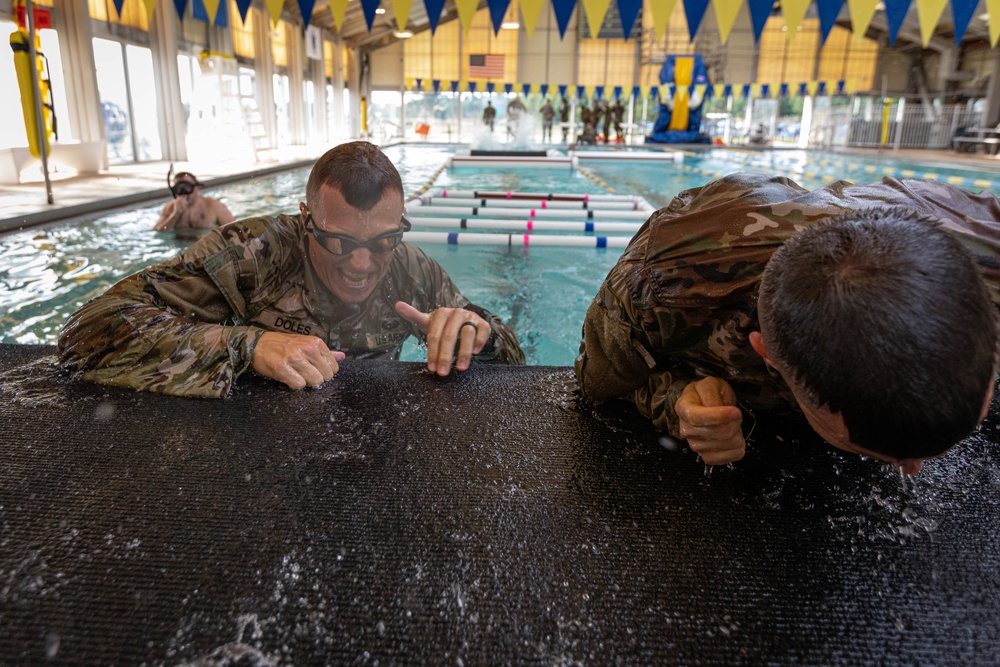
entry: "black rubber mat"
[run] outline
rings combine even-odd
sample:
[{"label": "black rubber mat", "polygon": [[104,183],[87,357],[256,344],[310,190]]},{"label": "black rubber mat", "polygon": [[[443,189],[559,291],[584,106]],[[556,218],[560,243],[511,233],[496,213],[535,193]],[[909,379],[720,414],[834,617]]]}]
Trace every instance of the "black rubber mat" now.
[{"label": "black rubber mat", "polygon": [[294,392],[260,379],[245,378],[228,401],[178,399],[70,382],[57,373],[52,347],[0,346],[0,427],[4,465],[0,482],[0,664],[99,664],[296,665],[319,664],[808,664],[997,664],[1000,654],[1000,405],[980,432],[908,482],[884,464],[838,453],[798,431],[758,422],[745,461],[706,474],[691,452],[666,442],[622,404],[593,409],[576,402],[571,368],[482,366],[460,376],[438,379],[415,363],[352,362],[322,389]]}]

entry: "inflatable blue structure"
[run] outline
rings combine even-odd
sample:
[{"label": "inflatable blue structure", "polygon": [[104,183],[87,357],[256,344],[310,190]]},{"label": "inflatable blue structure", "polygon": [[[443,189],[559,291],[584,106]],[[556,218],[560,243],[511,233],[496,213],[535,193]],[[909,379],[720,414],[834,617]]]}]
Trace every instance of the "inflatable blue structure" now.
[{"label": "inflatable blue structure", "polygon": [[660,73],[660,84],[672,84],[674,91],[672,97],[661,101],[659,114],[651,135],[644,140],[648,143],[710,143],[710,138],[700,132],[701,108],[705,98],[705,93],[698,90],[708,91],[709,82],[707,70],[701,55],[668,55]]}]

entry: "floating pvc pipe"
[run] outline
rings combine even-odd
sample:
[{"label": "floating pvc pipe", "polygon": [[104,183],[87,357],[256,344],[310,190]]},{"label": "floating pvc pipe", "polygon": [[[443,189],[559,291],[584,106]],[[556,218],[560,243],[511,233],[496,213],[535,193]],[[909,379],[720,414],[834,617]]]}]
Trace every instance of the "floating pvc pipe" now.
[{"label": "floating pvc pipe", "polygon": [[504,191],[453,190],[434,188],[427,191],[427,196],[445,198],[451,197],[460,198],[520,199],[559,201],[636,201],[645,202],[643,198],[630,195],[600,194],[552,193]]},{"label": "floating pvc pipe", "polygon": [[414,227],[438,227],[472,229],[502,229],[536,231],[563,231],[636,233],[643,223],[613,222],[573,222],[563,221],[509,220],[478,218],[474,219],[458,218],[443,218],[422,217],[410,219]]},{"label": "floating pvc pipe", "polygon": [[678,151],[577,151],[573,154],[581,161],[659,161],[682,162],[684,157],[683,153]]},{"label": "floating pvc pipe", "polygon": [[404,235],[405,240],[412,243],[434,243],[458,245],[500,245],[512,247],[547,246],[614,248],[625,248],[631,237],[578,236],[556,235],[509,234],[476,233],[418,232],[411,231]]},{"label": "floating pvc pipe", "polygon": [[511,157],[491,156],[452,155],[446,161],[448,168],[500,168],[504,169],[517,168],[552,168],[575,169],[578,161],[573,156],[543,157],[509,156]]},{"label": "floating pvc pipe", "polygon": [[444,207],[417,207],[407,208],[407,216],[411,218],[432,216],[445,214],[466,217],[477,217],[480,212],[496,217],[511,218],[567,218],[587,221],[639,220],[644,221],[651,215],[648,211],[612,211],[541,209],[514,209],[494,208],[487,210],[476,207],[462,207],[458,206]]},{"label": "floating pvc pipe", "polygon": [[423,206],[473,206],[496,207],[523,207],[527,205],[536,208],[546,209],[551,208],[557,209],[610,210],[639,210],[638,202],[619,201],[607,202],[573,201],[525,200],[478,198],[435,197],[424,195],[419,198]]}]

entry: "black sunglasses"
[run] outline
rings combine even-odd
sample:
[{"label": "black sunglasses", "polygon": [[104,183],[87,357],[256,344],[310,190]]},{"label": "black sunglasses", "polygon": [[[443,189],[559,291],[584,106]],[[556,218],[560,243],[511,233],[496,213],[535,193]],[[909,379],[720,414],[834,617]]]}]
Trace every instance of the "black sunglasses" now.
[{"label": "black sunglasses", "polygon": [[306,228],[323,248],[333,255],[347,255],[359,248],[368,248],[371,252],[381,254],[390,252],[396,248],[402,240],[404,233],[410,231],[412,225],[405,217],[401,217],[401,225],[399,230],[387,233],[362,242],[349,236],[325,231],[318,228],[313,219],[311,213],[307,211],[305,222]]}]

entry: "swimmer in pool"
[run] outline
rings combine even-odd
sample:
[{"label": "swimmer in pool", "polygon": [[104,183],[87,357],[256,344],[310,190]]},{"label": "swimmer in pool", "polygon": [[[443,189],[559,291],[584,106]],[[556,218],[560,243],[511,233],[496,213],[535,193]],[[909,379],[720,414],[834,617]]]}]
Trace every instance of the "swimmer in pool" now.
[{"label": "swimmer in pool", "polygon": [[810,193],[786,178],[737,173],[679,194],[668,206],[654,213],[634,237],[588,309],[575,370],[582,392],[597,403],[617,398],[631,401],[660,429],[682,440],[710,466],[738,461],[745,455],[744,411],[770,411],[803,419],[833,447],[887,461],[911,475],[971,433],[986,414],[997,377],[997,308],[1000,300],[1000,199],[986,192],[976,195],[943,183],[889,178],[870,184],[833,183]]},{"label": "swimmer in pool", "polygon": [[202,185],[192,173],[180,172],[175,175],[171,184],[171,191],[174,196],[164,207],[160,217],[153,229],[155,232],[171,229],[212,229],[235,220],[234,216],[225,204],[218,200],[201,193]]},{"label": "swimmer in pool", "polygon": [[524,356],[513,332],[498,317],[465,298],[438,263],[402,239],[410,224],[404,217],[404,190],[398,171],[375,144],[352,141],[329,150],[312,168],[298,215],[261,216],[237,221],[206,234],[177,257],[134,274],[83,306],[70,317],[59,338],[59,352],[64,368],[85,380],[183,396],[226,397],[238,377],[249,369],[295,389],[317,386],[333,378],[345,358],[398,359],[405,340],[413,335],[427,344],[427,369],[440,376],[469,369],[473,363],[524,364]]}]

